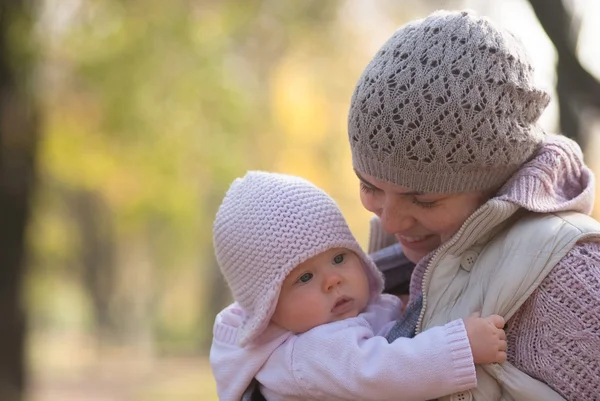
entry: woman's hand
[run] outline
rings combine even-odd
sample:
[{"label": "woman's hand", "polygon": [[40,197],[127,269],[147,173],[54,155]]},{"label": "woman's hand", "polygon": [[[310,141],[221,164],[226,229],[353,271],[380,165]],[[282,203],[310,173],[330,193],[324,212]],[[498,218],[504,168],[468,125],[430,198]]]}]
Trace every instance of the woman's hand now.
[{"label": "woman's hand", "polygon": [[485,318],[481,318],[479,313],[475,313],[464,319],[464,323],[472,352],[474,364],[501,363],[505,362],[507,357],[506,352],[507,345],[506,340],[506,335],[503,329],[505,322],[504,318],[498,315],[492,315]]}]

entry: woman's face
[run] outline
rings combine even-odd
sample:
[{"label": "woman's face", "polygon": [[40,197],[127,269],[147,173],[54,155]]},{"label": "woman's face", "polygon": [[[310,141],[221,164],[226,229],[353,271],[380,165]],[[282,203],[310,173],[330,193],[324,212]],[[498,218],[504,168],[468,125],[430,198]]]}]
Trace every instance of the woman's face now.
[{"label": "woman's face", "polygon": [[373,177],[356,172],[360,182],[361,201],[365,208],[374,213],[380,218],[383,229],[388,233],[396,235],[407,258],[417,264],[422,258],[453,236],[471,214],[489,198],[489,194],[480,192],[449,194],[420,193],[404,187],[379,180]]}]

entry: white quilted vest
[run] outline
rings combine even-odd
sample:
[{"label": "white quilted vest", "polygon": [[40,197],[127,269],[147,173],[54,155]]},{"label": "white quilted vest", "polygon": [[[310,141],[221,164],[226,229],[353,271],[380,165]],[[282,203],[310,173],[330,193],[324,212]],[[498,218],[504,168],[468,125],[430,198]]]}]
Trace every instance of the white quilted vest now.
[{"label": "white quilted vest", "polygon": [[[436,252],[425,274],[423,289],[423,309],[417,332],[466,316],[475,311],[481,311],[484,317],[495,313],[509,320],[553,268],[577,242],[583,239],[600,242],[600,223],[582,213],[566,212],[551,214],[538,214],[519,210],[518,206],[502,201],[490,200],[471,216],[456,235]],[[480,365],[476,368],[478,387],[470,391],[454,394],[440,399],[446,401],[539,401],[564,401],[562,397],[545,384],[533,378],[507,363],[501,364]]]}]

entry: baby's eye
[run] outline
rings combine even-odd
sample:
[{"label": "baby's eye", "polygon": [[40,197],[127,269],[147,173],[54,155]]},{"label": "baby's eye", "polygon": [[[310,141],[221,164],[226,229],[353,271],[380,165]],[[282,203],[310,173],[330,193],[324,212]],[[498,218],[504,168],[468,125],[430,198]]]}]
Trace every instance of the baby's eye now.
[{"label": "baby's eye", "polygon": [[298,280],[298,282],[305,283],[311,280],[313,276],[313,274],[311,273],[304,273]]},{"label": "baby's eye", "polygon": [[339,264],[343,262],[344,260],[344,254],[339,254],[335,256],[334,256],[333,260],[333,264]]}]

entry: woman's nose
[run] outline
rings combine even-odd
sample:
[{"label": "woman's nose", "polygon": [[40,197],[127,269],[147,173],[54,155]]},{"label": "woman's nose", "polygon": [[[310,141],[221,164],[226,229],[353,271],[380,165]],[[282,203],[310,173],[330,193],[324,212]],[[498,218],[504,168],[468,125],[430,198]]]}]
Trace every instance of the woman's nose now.
[{"label": "woman's nose", "polygon": [[414,218],[406,208],[406,207],[396,203],[392,204],[387,202],[382,208],[379,216],[383,230],[389,234],[395,234],[405,232],[411,229],[415,222]]}]

